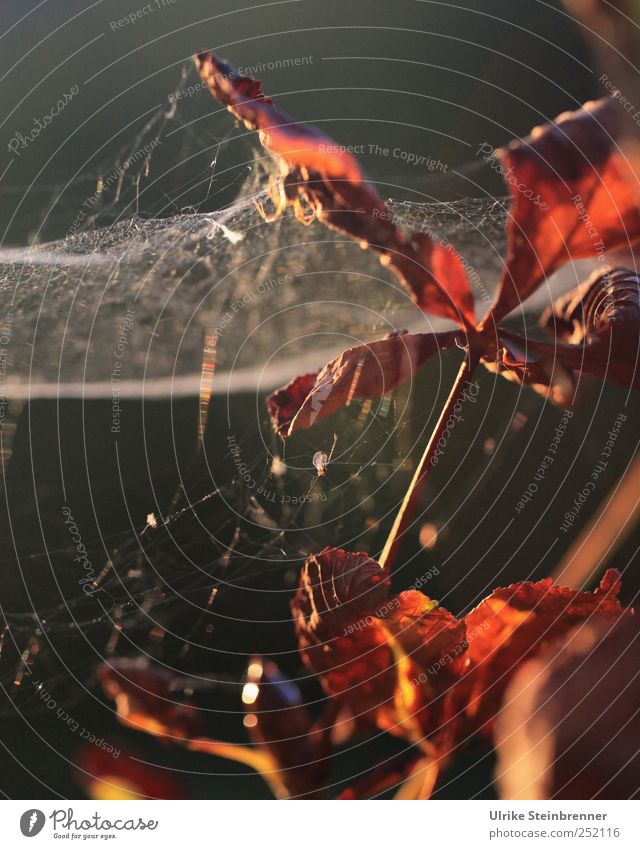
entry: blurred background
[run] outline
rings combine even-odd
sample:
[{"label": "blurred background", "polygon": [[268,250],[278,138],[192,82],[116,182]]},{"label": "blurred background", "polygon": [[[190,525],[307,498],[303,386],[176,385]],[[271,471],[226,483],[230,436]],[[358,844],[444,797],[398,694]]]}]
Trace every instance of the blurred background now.
[{"label": "blurred background", "polygon": [[[0,215],[3,316],[18,304],[2,388],[7,412],[2,424],[3,478],[0,597],[2,613],[2,792],[10,798],[71,798],[118,793],[90,776],[115,776],[121,793],[212,798],[267,797],[262,781],[236,764],[170,748],[120,727],[98,688],[94,670],[103,656],[143,652],[185,675],[221,738],[244,740],[238,686],[248,658],[256,652],[274,657],[313,702],[321,692],[300,670],[287,607],[304,554],[329,544],[378,554],[457,366],[456,355],[427,365],[409,389],[369,409],[356,405],[283,446],[270,427],[263,398],[277,383],[261,374],[274,356],[281,382],[329,358],[324,355],[398,326],[407,316],[407,303],[383,271],[354,245],[333,245],[325,232],[293,223],[263,224],[247,206],[219,220],[247,234],[238,246],[215,225],[216,215],[269,176],[252,141],[199,85],[190,56],[208,48],[259,78],[281,108],[354,148],[383,195],[432,222],[470,256],[489,292],[495,287],[501,265],[504,188],[477,151],[526,134],[532,127],[605,92],[579,27],[559,2],[477,0],[473,3],[284,0],[243,9],[221,0],[101,0],[97,2],[4,0],[0,39]],[[446,460],[433,476],[396,585],[401,589],[437,566],[426,592],[456,614],[466,611],[494,586],[552,575],[629,465],[637,446],[638,401],[614,385],[585,384],[554,463],[525,509],[515,509],[538,470],[564,414],[531,392],[482,372],[479,398],[451,439]],[[205,377],[216,363],[206,339],[224,308],[262,280],[288,277],[300,286],[274,284],[267,298],[246,310],[227,335],[216,365],[234,384],[214,380],[210,403]],[[473,750],[455,764],[439,792],[445,797],[492,796],[492,759]],[[110,374],[130,295],[142,279],[149,283],[138,299],[115,439]],[[600,484],[566,534],[560,527],[621,415],[625,421]],[[381,737],[338,758],[336,782],[398,749],[398,742]],[[102,591],[84,598],[63,508],[70,509]],[[636,540],[628,527],[605,564],[625,570],[625,602],[638,590]],[[74,724],[123,752],[104,761],[101,747],[84,739]],[[243,480],[229,451],[229,436],[237,441],[252,481]],[[319,481],[311,459],[318,449],[331,456],[327,477]],[[35,121],[58,110],[40,133]],[[57,704],[48,707],[40,684]],[[353,285],[346,297],[343,273]]]}]

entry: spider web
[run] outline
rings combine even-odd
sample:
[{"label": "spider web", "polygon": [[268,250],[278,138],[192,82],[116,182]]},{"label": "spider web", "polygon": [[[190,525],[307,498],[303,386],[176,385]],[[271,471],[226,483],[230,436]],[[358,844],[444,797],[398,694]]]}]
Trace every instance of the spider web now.
[{"label": "spider web", "polygon": [[[271,165],[244,136],[237,140],[228,130],[228,114],[212,113],[202,128],[203,100],[176,96],[186,87],[184,77],[166,105],[157,111],[115,159],[64,187],[53,187],[31,246],[0,249],[0,296],[9,331],[2,394],[12,410],[28,399],[167,399],[200,397],[193,457],[181,472],[176,494],[167,504],[150,505],[147,526],[84,540],[94,566],[94,594],[82,593],[68,540],[17,556],[7,545],[3,559],[18,567],[5,578],[28,589],[21,605],[3,606],[1,656],[4,690],[26,710],[43,711],[33,681],[55,682],[59,701],[70,704],[95,684],[92,673],[101,658],[123,653],[153,656],[179,671],[190,691],[234,687],[250,652],[278,655],[284,667],[297,668],[287,607],[302,556],[327,544],[375,550],[385,526],[378,521],[401,496],[412,467],[408,458],[438,409],[433,391],[428,410],[414,408],[409,385],[388,398],[353,402],[348,410],[284,445],[269,429],[263,395],[303,371],[316,369],[344,348],[398,330],[433,331],[447,325],[418,311],[392,275],[358,245],[316,223],[306,228],[288,214],[268,221]],[[499,277],[504,253],[505,201],[489,197],[435,200],[445,189],[426,183],[388,202],[400,222],[452,244],[460,252],[480,306],[488,306]],[[448,177],[447,192],[455,198],[481,165]],[[437,360],[428,367],[428,380],[437,388],[447,383],[446,366]],[[47,572],[47,602],[29,586],[33,569]],[[328,473],[320,477],[311,460],[317,451],[327,454]],[[3,449],[10,452],[9,432],[5,423]]]}]

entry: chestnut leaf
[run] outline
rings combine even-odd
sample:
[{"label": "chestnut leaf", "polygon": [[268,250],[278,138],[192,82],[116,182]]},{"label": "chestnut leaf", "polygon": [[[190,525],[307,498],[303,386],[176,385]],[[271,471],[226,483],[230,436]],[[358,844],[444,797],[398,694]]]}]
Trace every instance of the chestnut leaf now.
[{"label": "chestnut leaf", "polygon": [[459,332],[414,334],[405,332],[391,334],[381,340],[355,346],[341,353],[317,373],[300,376],[288,385],[269,396],[267,403],[274,427],[279,434],[286,437],[299,430],[308,428],[339,409],[350,404],[353,399],[381,397],[413,377],[418,368],[440,351],[452,347],[464,337]]},{"label": "chestnut leaf", "polygon": [[506,173],[512,201],[508,224],[508,254],[496,301],[484,323],[497,323],[522,302],[550,275],[569,260],[600,255],[617,248],[630,246],[640,238],[640,212],[637,182],[615,144],[620,120],[615,101],[608,97],[597,101],[587,103],[577,111],[563,113],[550,123],[534,129],[528,137],[495,152]]},{"label": "chestnut leaf", "polygon": [[473,295],[462,263],[455,250],[438,242],[425,233],[405,233],[397,224],[393,215],[353,156],[316,128],[294,120],[275,107],[272,100],[264,95],[260,82],[242,75],[210,51],[195,56],[197,70],[213,96],[249,129],[258,132],[261,144],[279,160],[281,176],[276,202],[279,212],[289,203],[302,222],[308,224],[315,218],[377,252],[382,262],[393,270],[421,309],[436,315],[451,319],[463,327],[474,328],[476,323]]}]

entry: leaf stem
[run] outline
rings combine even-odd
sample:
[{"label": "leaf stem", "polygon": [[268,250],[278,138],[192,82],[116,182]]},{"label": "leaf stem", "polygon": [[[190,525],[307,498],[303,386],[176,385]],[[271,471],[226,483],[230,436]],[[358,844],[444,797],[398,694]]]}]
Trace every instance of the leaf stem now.
[{"label": "leaf stem", "polygon": [[463,399],[466,384],[473,374],[482,354],[469,348],[461,365],[450,393],[411,482],[379,559],[380,565],[388,571],[392,570],[402,544],[404,536],[410,525],[414,513],[420,501],[430,469],[436,464],[433,463],[439,443],[447,428],[449,420],[455,410],[456,405]]}]

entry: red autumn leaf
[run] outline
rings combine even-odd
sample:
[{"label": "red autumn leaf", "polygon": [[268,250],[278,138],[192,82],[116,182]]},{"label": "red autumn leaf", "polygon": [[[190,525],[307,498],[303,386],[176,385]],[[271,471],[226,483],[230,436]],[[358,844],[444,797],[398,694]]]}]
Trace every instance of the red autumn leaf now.
[{"label": "red autumn leaf", "polygon": [[556,356],[566,367],[607,378],[625,387],[640,388],[640,275],[628,269],[618,268],[603,272],[595,271],[586,282],[562,296],[541,316],[541,323],[557,337],[569,344],[556,347]]},{"label": "red autumn leaf", "polygon": [[[259,82],[243,76],[211,53],[200,53],[194,60],[211,93],[251,130],[258,131],[263,145],[276,156],[282,168],[277,201],[278,211],[290,203],[304,224],[316,218],[378,252],[383,263],[391,267],[422,309],[454,320],[473,335],[473,342],[488,367],[515,381],[526,383],[557,403],[566,403],[572,393],[572,377],[566,371],[572,352],[513,362],[508,345],[498,346],[491,332],[477,334],[474,301],[463,264],[451,246],[441,244],[424,232],[405,233],[351,154],[319,130],[292,120],[266,97]],[[508,255],[496,302],[481,325],[487,331],[533,292],[545,278],[570,259],[598,255],[640,239],[640,212],[636,178],[616,149],[619,119],[613,97],[585,104],[579,111],[561,114],[554,122],[535,129],[530,136],[496,152],[513,199],[508,228]],[[279,433],[289,433],[295,416],[280,411],[276,400],[271,411]],[[329,375],[319,389],[340,406]],[[314,418],[311,399],[297,426],[306,427]],[[321,404],[323,415],[329,412],[332,404]],[[286,388],[300,394],[301,384]]]},{"label": "red autumn leaf", "polygon": [[498,153],[513,200],[508,227],[509,243],[507,261],[496,302],[485,322],[498,322],[532,293],[544,279],[570,259],[601,255],[618,247],[629,246],[640,238],[640,213],[637,183],[615,145],[619,120],[615,103],[610,97],[586,104],[575,112],[562,114],[553,122],[537,128],[525,140],[513,142]]},{"label": "red autumn leaf", "polygon": [[307,428],[351,402],[355,398],[371,398],[383,396],[411,378],[419,367],[439,351],[453,346],[460,337],[459,332],[450,333],[392,334],[381,340],[353,347],[341,353],[315,375],[303,375],[270,396],[267,403],[276,431],[283,436],[289,436],[298,430]]},{"label": "red autumn leaf", "polygon": [[106,695],[115,701],[119,720],[132,728],[160,736],[164,736],[186,740],[198,735],[201,729],[201,717],[198,709],[184,700],[176,698],[172,692],[178,680],[177,676],[169,670],[153,666],[146,662],[122,658],[104,663],[99,669],[98,674]]},{"label": "red autumn leaf", "polygon": [[[264,95],[261,82],[239,74],[233,67],[210,52],[202,52],[194,57],[197,70],[214,97],[225,106],[251,130],[259,132],[263,146],[286,161],[291,166],[310,167],[328,177],[358,184],[362,181],[363,175],[356,159],[317,128],[296,121],[275,107],[272,100]],[[371,201],[376,197],[372,193]]]},{"label": "red autumn leaf", "polygon": [[365,248],[370,248],[380,254],[380,263],[391,268],[422,310],[449,319],[468,329],[474,329],[476,324],[474,300],[465,269],[459,256],[452,246],[441,244],[425,233],[405,233],[397,224],[397,218],[376,194],[376,204],[372,207],[366,202],[371,190],[367,189],[363,200],[361,186],[333,181],[324,178],[297,184],[298,190],[311,197],[311,203],[319,220],[357,240]]},{"label": "red autumn leaf", "polygon": [[603,577],[600,585],[593,593],[555,586],[550,578],[534,583],[524,582],[495,590],[465,617],[468,644],[467,659],[469,665],[453,696],[464,722],[464,730],[490,730],[501,705],[506,687],[519,666],[528,659],[535,656],[550,642],[558,639],[579,624],[610,625],[631,612],[622,608],[617,599],[620,588],[620,574],[611,568]]},{"label": "red autumn leaf", "polygon": [[294,600],[294,617],[299,631],[313,634],[315,641],[324,642],[343,630],[345,626],[366,615],[387,601],[389,594],[390,580],[386,573],[375,560],[365,553],[353,553],[338,549],[326,548],[319,553],[310,557],[306,562],[301,574],[299,590]]},{"label": "red autumn leaf", "polygon": [[[334,549],[326,549],[307,561],[302,572],[299,590],[291,605],[301,653],[304,661],[320,679],[328,694],[345,701],[356,715],[371,716],[381,728],[399,734],[404,723],[394,702],[397,695],[399,675],[394,651],[389,641],[396,643],[408,664],[402,675],[406,685],[407,709],[410,714],[416,714],[421,725],[439,727],[441,706],[438,700],[460,668],[458,663],[438,664],[446,653],[455,653],[462,660],[465,625],[418,591],[407,591],[391,597],[387,575],[376,562],[365,554],[356,554]],[[420,682],[412,686],[411,679],[420,677]]]},{"label": "red autumn leaf", "polygon": [[519,365],[512,362],[503,369],[504,359],[497,370],[504,377],[515,382],[527,385],[547,400],[564,407],[572,406],[575,400],[576,385],[573,375],[558,359],[548,356],[535,362],[529,362]]},{"label": "red autumn leaf", "polygon": [[379,728],[404,736],[416,744],[429,738],[442,754],[473,733],[488,730],[499,708],[509,680],[521,663],[539,653],[546,645],[582,622],[601,624],[612,623],[630,612],[623,610],[616,598],[620,588],[619,573],[609,569],[596,592],[590,593],[554,586],[550,578],[536,583],[525,582],[496,590],[463,619],[457,619],[417,590],[390,596],[387,575],[367,554],[354,554],[334,549],[326,549],[305,563],[298,592],[291,605],[302,658],[333,698],[346,702],[352,711],[373,720]]},{"label": "red autumn leaf", "polygon": [[75,759],[76,767],[76,779],[91,799],[99,800],[128,799],[188,799],[187,788],[170,769],[166,769],[143,762],[141,754],[121,746],[116,747],[116,755],[87,742],[81,746]]},{"label": "red autumn leaf", "polygon": [[295,121],[274,106],[272,100],[264,95],[260,82],[239,74],[228,64],[208,51],[195,56],[196,66],[201,77],[217,100],[228,108],[249,130],[258,131],[262,145],[278,157],[282,166],[283,178],[278,191],[277,205],[291,204],[301,220],[306,224],[315,218],[355,239],[364,247],[370,247],[380,254],[381,262],[391,267],[422,309],[453,320],[471,329],[476,325],[473,297],[465,271],[455,251],[434,241],[425,233],[405,234],[353,156],[316,128]]},{"label": "red autumn leaf", "polygon": [[331,768],[330,726],[316,728],[296,686],[284,677],[274,662],[255,659],[249,665],[243,699],[247,713],[245,724],[252,742],[257,746],[265,749],[278,766],[278,776],[290,797],[314,795],[328,780]]},{"label": "red autumn leaf", "polygon": [[296,377],[287,385],[271,394],[267,400],[267,407],[275,430],[282,436],[287,436],[293,419],[296,415],[314,385],[318,372],[304,374]]}]

